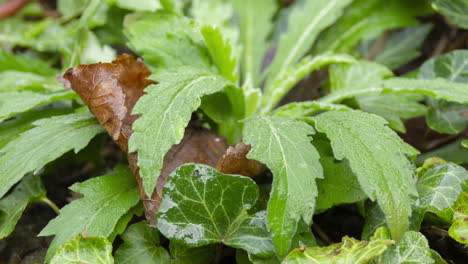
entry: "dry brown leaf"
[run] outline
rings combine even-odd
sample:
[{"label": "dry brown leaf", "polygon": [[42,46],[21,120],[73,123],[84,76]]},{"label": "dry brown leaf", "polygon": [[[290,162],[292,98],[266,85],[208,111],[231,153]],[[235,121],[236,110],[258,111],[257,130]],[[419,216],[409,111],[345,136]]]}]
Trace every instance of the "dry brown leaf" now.
[{"label": "dry brown leaf", "polygon": [[243,143],[239,143],[233,147],[229,147],[226,152],[219,161],[216,166],[216,169],[223,173],[228,174],[237,174],[246,176],[250,177],[254,177],[260,174],[266,170],[266,166],[258,161],[247,158],[247,155],[251,148],[250,146]]}]

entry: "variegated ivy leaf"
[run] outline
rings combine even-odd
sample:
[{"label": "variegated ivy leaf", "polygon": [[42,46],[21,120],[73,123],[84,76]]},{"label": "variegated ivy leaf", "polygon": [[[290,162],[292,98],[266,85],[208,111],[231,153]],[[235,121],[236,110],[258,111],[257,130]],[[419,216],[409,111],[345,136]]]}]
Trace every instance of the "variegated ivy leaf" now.
[{"label": "variegated ivy leaf", "polygon": [[112,255],[112,246],[110,242],[105,238],[101,237],[84,237],[80,234],[67,242],[59,248],[53,258],[51,259],[50,264],[71,264],[82,263],[105,264],[113,264],[114,262]]},{"label": "variegated ivy leaf", "polygon": [[160,209],[157,218],[157,226],[161,233],[172,241],[194,247],[220,243],[236,248],[241,248],[256,255],[265,256],[272,256],[274,252],[265,223],[265,211],[252,215],[247,212],[256,202],[258,197],[258,187],[250,178],[241,176],[222,174],[210,166],[198,164],[186,164],[176,169],[169,177],[164,188]]}]

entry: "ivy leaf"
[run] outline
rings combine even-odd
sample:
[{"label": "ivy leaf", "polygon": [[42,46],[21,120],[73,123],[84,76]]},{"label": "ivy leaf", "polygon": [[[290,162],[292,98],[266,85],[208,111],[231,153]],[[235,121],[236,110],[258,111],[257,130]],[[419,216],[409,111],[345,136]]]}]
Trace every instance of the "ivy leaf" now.
[{"label": "ivy leaf", "polygon": [[228,39],[224,39],[220,29],[216,27],[210,26],[205,26],[200,30],[203,36],[209,52],[213,60],[219,71],[221,76],[234,83],[237,83],[238,78],[237,71],[237,63],[233,55],[231,46]]},{"label": "ivy leaf", "polygon": [[334,25],[324,32],[313,51],[313,54],[319,54],[327,51],[345,53],[350,52],[360,41],[372,39],[381,35],[384,31],[395,28],[413,26],[418,23],[416,16],[430,12],[430,8],[424,0],[411,1],[397,0],[390,2],[383,0],[360,0],[353,3],[345,13]]},{"label": "ivy leaf", "polygon": [[244,73],[243,80],[250,80],[253,85],[257,85],[260,79],[261,66],[266,53],[267,39],[272,30],[273,26],[272,20],[277,8],[277,3],[273,0],[257,0],[253,1],[236,0],[232,1],[234,9],[239,17],[240,37],[240,41],[242,48],[241,70]]},{"label": "ivy leaf", "polygon": [[[329,1],[325,0],[311,1],[302,0],[295,2],[289,14],[287,31],[280,35],[278,46],[274,59],[268,70],[269,76],[283,75],[288,69],[299,61],[310,48],[316,39],[320,32],[333,23],[342,15],[344,9],[352,0],[335,0]],[[266,90],[271,89],[272,78],[267,83]]]},{"label": "ivy leaf", "polygon": [[396,264],[410,264],[414,263],[429,264],[435,263],[432,258],[432,254],[427,240],[424,235],[419,232],[411,231],[407,231],[403,236],[401,240],[398,245],[393,247],[385,252],[379,259],[377,263],[385,264],[389,263]]},{"label": "ivy leaf", "polygon": [[39,200],[45,197],[45,190],[39,175],[28,175],[14,188],[13,192],[1,200],[0,201],[0,239],[1,239],[9,235],[14,229],[23,212],[28,204]]},{"label": "ivy leaf", "polygon": [[49,259],[59,246],[78,234],[83,233],[89,236],[96,236],[109,237],[113,232],[116,225],[121,217],[134,206],[139,202],[139,192],[137,184],[130,170],[122,167],[116,167],[116,174],[111,174],[88,180],[82,183],[77,183],[69,187],[72,191],[83,194],[83,198],[74,201],[61,209],[61,214],[50,222],[41,232],[38,236],[43,236],[56,235],[50,246],[46,258]]},{"label": "ivy leaf", "polygon": [[[229,82],[220,76],[208,72],[188,67],[182,67],[174,72],[167,72],[158,76],[156,80],[159,84],[149,86],[144,90],[147,94],[140,98],[133,110],[133,114],[141,114],[141,117],[136,120],[133,125],[134,132],[130,138],[129,143],[129,152],[138,152],[138,164],[145,192],[151,196],[163,165],[163,159],[165,155],[173,145],[178,143],[182,140],[185,128],[188,124],[192,114],[201,104],[201,97],[223,90],[225,86],[229,85]],[[157,106],[153,102],[158,102]]]},{"label": "ivy leaf", "polygon": [[434,0],[432,4],[433,8],[443,15],[451,22],[461,27],[461,28],[468,29],[468,3],[463,0]]},{"label": "ivy leaf", "polygon": [[201,264],[208,263],[216,256],[217,245],[211,245],[200,247],[190,247],[186,246],[181,243],[177,243],[172,240],[169,245],[170,252],[171,256],[171,264]]},{"label": "ivy leaf", "polygon": [[417,202],[417,206],[426,210],[436,213],[453,206],[459,195],[462,191],[462,186],[468,179],[468,172],[462,167],[453,163],[446,163],[431,168],[428,170],[421,176],[416,185],[419,193],[419,198]]},{"label": "ivy leaf", "polygon": [[[432,24],[425,24],[417,26],[411,27],[392,34],[387,41],[381,52],[376,55],[373,61],[384,65],[391,69],[396,69],[406,64],[421,55],[420,49],[424,41],[433,27]],[[377,40],[373,41],[370,41],[365,45],[367,49],[362,53],[363,57],[367,56],[371,48]]]},{"label": "ivy leaf", "polygon": [[124,264],[153,263],[170,263],[170,257],[166,249],[160,246],[159,232],[154,228],[151,227],[144,221],[131,225],[122,236],[124,242],[118,249],[115,254],[115,262]]},{"label": "ivy leaf", "polygon": [[57,251],[57,252],[51,260],[49,264],[69,264],[82,263],[105,264],[113,264],[114,262],[112,255],[112,246],[110,242],[105,238],[101,237],[83,237],[82,235],[78,235],[72,239],[61,246]]},{"label": "ivy leaf", "polygon": [[26,174],[30,172],[37,172],[48,163],[54,160],[70,150],[77,152],[85,147],[94,136],[102,132],[102,128],[88,111],[79,111],[73,114],[58,116],[39,120],[32,123],[35,127],[25,132],[10,142],[0,150],[3,154],[0,158],[0,192],[0,198],[16,183]]},{"label": "ivy leaf", "polygon": [[[421,66],[418,77],[421,79],[429,79],[444,78],[452,82],[468,84],[468,51],[464,50],[457,50],[434,58],[427,61]],[[468,124],[468,118],[463,113],[468,106],[467,103],[464,104],[449,102],[442,100],[428,99],[429,111],[426,117],[426,121],[430,128],[440,133],[446,133],[455,134],[463,131]]]},{"label": "ivy leaf", "polygon": [[455,206],[453,220],[449,230],[449,235],[457,241],[463,244],[468,244],[468,193],[464,192],[460,196],[457,201]]},{"label": "ivy leaf", "polygon": [[129,44],[132,49],[143,56],[146,62],[151,66],[156,67],[154,70],[159,71],[182,66],[192,66],[199,69],[212,69],[208,54],[201,35],[197,30],[193,22],[188,19],[166,11],[151,12],[153,13],[145,12],[132,14],[126,17],[124,23],[124,32],[129,40]]},{"label": "ivy leaf", "polygon": [[273,254],[272,247],[265,225],[264,211],[251,216],[246,212],[254,205],[258,197],[258,187],[250,178],[234,175],[223,174],[209,166],[198,164],[187,164],[178,168],[170,176],[165,185],[160,209],[158,214],[157,225],[162,234],[172,241],[194,247],[220,243],[236,248],[241,248],[254,254],[269,256]]},{"label": "ivy leaf", "polygon": [[343,237],[342,242],[331,245],[327,247],[311,247],[304,249],[296,249],[289,254],[283,261],[282,264],[312,264],[316,263],[331,264],[363,264],[367,263],[372,259],[381,254],[386,250],[388,245],[393,244],[391,240],[376,239],[369,241],[360,241],[347,237]]},{"label": "ivy leaf", "polygon": [[380,206],[386,215],[387,223],[394,239],[399,240],[409,225],[409,217],[411,213],[411,200],[410,195],[415,195],[416,191],[414,187],[413,173],[406,155],[413,156],[418,153],[415,149],[403,142],[396,133],[384,126],[387,122],[378,116],[358,111],[332,111],[321,114],[314,118],[316,129],[320,132],[325,133],[330,140],[335,158],[339,160],[346,158],[349,162],[351,168],[356,175],[362,188],[371,200],[377,199]]},{"label": "ivy leaf", "polygon": [[25,112],[38,106],[44,104],[49,103],[60,100],[71,99],[75,99],[77,98],[75,93],[69,91],[47,92],[46,93],[27,91],[23,91],[21,92],[10,92],[0,93],[0,122],[14,115],[15,114]]},{"label": "ivy leaf", "polygon": [[283,117],[267,117],[257,116],[249,119],[245,122],[244,137],[244,142],[251,145],[252,149],[247,156],[250,159],[254,159],[266,164],[273,174],[273,182],[271,194],[267,209],[267,224],[272,233],[272,238],[278,255],[283,256],[287,254],[291,245],[291,241],[297,230],[298,224],[301,219],[306,223],[310,224],[314,210],[317,193],[315,179],[323,177],[322,168],[319,162],[319,155],[311,143],[310,135],[314,133],[313,128],[302,122]]}]

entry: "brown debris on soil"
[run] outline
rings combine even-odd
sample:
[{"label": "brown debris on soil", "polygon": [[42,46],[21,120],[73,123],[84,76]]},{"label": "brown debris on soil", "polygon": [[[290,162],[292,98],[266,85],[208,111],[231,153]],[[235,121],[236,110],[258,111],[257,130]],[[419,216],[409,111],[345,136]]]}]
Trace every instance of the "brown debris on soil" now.
[{"label": "brown debris on soil", "polygon": [[243,143],[239,143],[233,147],[229,147],[226,152],[221,158],[217,164],[216,169],[223,173],[228,174],[237,174],[252,177],[259,175],[267,169],[265,165],[255,160],[248,159],[247,155],[251,148],[251,146]]}]

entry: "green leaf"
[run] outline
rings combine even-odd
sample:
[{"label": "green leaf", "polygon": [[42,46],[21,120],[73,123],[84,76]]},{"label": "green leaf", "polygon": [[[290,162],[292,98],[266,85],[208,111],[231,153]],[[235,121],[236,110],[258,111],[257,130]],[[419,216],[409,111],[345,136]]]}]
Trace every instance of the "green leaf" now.
[{"label": "green leaf", "polygon": [[[411,27],[392,34],[387,41],[381,52],[378,53],[373,60],[376,62],[384,65],[391,69],[396,69],[406,64],[421,55],[420,49],[424,41],[432,28],[432,24],[424,24],[417,26]],[[376,42],[371,40],[368,44],[368,49],[364,52],[363,57],[366,57],[371,48]]]},{"label": "green leaf", "polygon": [[201,70],[205,69],[212,70],[208,52],[203,42],[203,38],[192,21],[184,17],[181,17],[173,13],[164,11],[158,11],[150,13],[146,12],[132,14],[126,17],[124,23],[124,32],[129,40],[129,44],[132,49],[143,56],[145,60],[154,70],[158,71],[181,66],[192,66]]},{"label": "green leaf", "polygon": [[464,29],[468,29],[468,2],[464,0],[434,0],[432,4],[433,8],[443,15],[451,22]]},{"label": "green leaf", "polygon": [[402,27],[413,26],[419,23],[415,16],[430,12],[430,8],[425,0],[408,1],[404,0],[394,0],[390,2],[385,0],[356,0],[339,20],[323,34],[313,51],[313,54],[319,54],[327,51],[349,53],[360,41],[372,39],[377,37],[387,30]]},{"label": "green leaf", "polygon": [[78,98],[75,92],[67,91],[60,91],[48,93],[25,91],[20,92],[10,92],[0,93],[0,122],[18,113],[25,112],[38,106],[44,104],[49,103],[60,100],[73,99]]},{"label": "green leaf", "polygon": [[[361,237],[363,239],[368,239],[374,235],[379,229],[380,228],[384,226],[388,233],[389,232],[387,228],[385,227],[386,225],[386,220],[385,215],[377,203],[367,200],[364,205],[365,211],[365,221]],[[390,234],[388,234],[388,238],[390,238]]]},{"label": "green leaf", "polygon": [[161,233],[172,241],[194,247],[220,243],[236,248],[241,248],[254,254],[268,256],[273,254],[271,242],[265,226],[265,211],[250,216],[247,211],[254,205],[258,197],[258,187],[250,178],[234,175],[223,174],[206,165],[198,164],[187,164],[178,168],[169,177],[163,191],[163,196],[158,214],[157,225]]},{"label": "green leaf", "polygon": [[214,63],[217,67],[220,73],[220,75],[234,83],[237,83],[238,78],[237,71],[237,63],[233,55],[232,48],[230,44],[228,39],[224,39],[220,29],[216,27],[210,26],[204,26],[201,31],[209,52]]},{"label": "green leaf", "polygon": [[316,203],[316,209],[322,211],[328,209],[336,205],[347,203],[353,203],[367,198],[360,186],[357,178],[347,163],[343,161],[338,161],[334,158],[330,143],[323,134],[316,134],[314,138],[313,144],[320,154],[320,162],[323,168],[324,174],[324,179],[317,179],[318,195]]},{"label": "green leaf", "polygon": [[77,152],[85,147],[96,134],[103,132],[102,126],[98,124],[95,118],[88,111],[82,111],[67,115],[53,117],[36,121],[33,124],[35,127],[23,133],[3,147],[0,151],[3,155],[0,159],[0,193],[1,198],[16,183],[26,174],[30,172],[37,172],[48,163],[54,160],[70,150]]},{"label": "green leaf", "polygon": [[455,207],[455,211],[452,224],[449,230],[449,235],[453,238],[460,243],[464,244],[468,244],[468,193],[464,192],[460,196],[457,201]]},{"label": "green leaf", "polygon": [[345,54],[324,54],[313,58],[309,56],[305,57],[302,61],[293,67],[287,69],[276,76],[273,80],[270,88],[266,90],[263,97],[262,106],[263,114],[274,108],[285,95],[300,81],[306,76],[314,71],[330,64],[338,64],[342,63],[346,64],[355,62],[354,58]]},{"label": "green leaf", "polygon": [[113,233],[114,229],[120,218],[139,202],[139,191],[138,186],[131,172],[128,168],[120,167],[116,167],[116,174],[112,174],[99,177],[88,180],[82,183],[76,183],[69,188],[73,191],[84,195],[83,198],[75,200],[61,209],[61,214],[50,222],[41,232],[38,236],[43,236],[56,235],[50,246],[46,258],[49,259],[59,246],[78,234],[82,233],[88,236],[97,236],[108,237]]},{"label": "green leaf", "polygon": [[277,8],[277,3],[273,0],[233,0],[233,6],[239,18],[240,36],[240,42],[242,46],[242,51],[241,68],[243,75],[243,80],[245,81],[249,80],[254,86],[258,84],[263,60],[266,53],[267,45],[267,39],[271,32],[273,27],[273,23],[272,20]]},{"label": "green leaf", "polygon": [[[290,67],[295,65],[306,53],[310,48],[316,39],[320,32],[333,23],[342,15],[344,9],[352,0],[334,0],[330,1],[326,0],[309,1],[301,0],[295,2],[289,14],[287,31],[281,34],[275,56],[272,63],[267,71],[273,79],[278,75],[283,75]],[[267,90],[271,88],[271,78],[266,86]]]},{"label": "green leaf", "polygon": [[[192,114],[201,104],[201,97],[220,91],[230,83],[220,76],[201,70],[196,69],[189,67],[182,67],[178,71],[165,73],[160,75],[155,78],[158,84],[149,86],[144,90],[147,94],[140,98],[133,110],[133,114],[141,114],[141,117],[136,120],[133,125],[134,132],[129,141],[129,146],[130,152],[138,151],[138,164],[143,182],[144,189],[150,196],[155,186],[163,164],[163,159],[165,155],[173,145],[178,143],[182,140],[185,128],[188,124]],[[154,102],[158,102],[156,106]]]},{"label": "green leaf", "polygon": [[44,62],[38,59],[26,57],[20,54],[13,54],[6,51],[2,49],[0,52],[0,72],[7,71],[12,71],[27,72],[44,76],[50,76],[56,74],[57,72]]},{"label": "green leaf", "polygon": [[117,6],[124,9],[127,9],[135,11],[154,11],[162,8],[162,6],[160,2],[160,0],[134,0],[130,1],[124,0],[117,0],[116,3]]},{"label": "green leaf", "polygon": [[114,262],[112,255],[112,246],[110,242],[106,239],[102,237],[83,237],[82,235],[78,235],[69,241],[59,248],[54,256],[50,262],[50,264],[71,264],[82,263],[105,264],[113,264]]},{"label": "green leaf", "polygon": [[118,249],[115,254],[115,262],[124,264],[155,263],[170,263],[170,257],[166,249],[160,246],[159,232],[154,228],[150,227],[146,221],[143,221],[132,225],[128,228],[122,236],[124,242]]},{"label": "green leaf", "polygon": [[426,264],[431,264],[435,262],[432,258],[432,254],[426,238],[421,233],[412,231],[407,231],[403,236],[401,240],[396,247],[394,246],[390,249],[385,252],[379,259],[378,263],[385,264],[389,263],[396,264],[411,264],[415,263]]},{"label": "green leaf", "polygon": [[455,163],[468,164],[468,149],[462,146],[462,139],[453,142],[437,149],[424,153],[418,156],[416,160],[416,164],[421,164],[427,159],[433,157],[439,157],[447,161],[450,161]]},{"label": "green leaf", "polygon": [[0,239],[1,239],[9,235],[14,229],[23,212],[28,204],[39,200],[45,196],[45,190],[39,175],[28,175],[23,179],[13,191],[13,192],[1,200],[0,201]]},{"label": "green leaf", "polygon": [[287,254],[291,244],[291,240],[296,232],[299,221],[303,219],[305,223],[310,224],[314,210],[317,193],[315,179],[323,177],[322,168],[319,162],[319,155],[311,143],[310,135],[314,133],[313,128],[302,122],[283,117],[268,117],[256,116],[246,120],[244,131],[244,142],[253,146],[247,157],[265,163],[274,175],[271,194],[267,210],[267,224],[272,233],[272,238],[278,255],[283,256]]},{"label": "green leaf", "polygon": [[233,16],[234,11],[232,5],[230,1],[224,0],[191,0],[191,6],[190,13],[195,21],[196,21],[202,25],[206,25],[218,27],[221,31],[227,38],[236,41],[238,32],[232,25],[231,21]]},{"label": "green leaf", "polygon": [[63,86],[57,81],[55,77],[46,77],[35,74],[28,72],[24,72],[8,70],[6,71],[0,72],[0,92],[10,92],[27,90],[44,92],[47,91],[54,91],[63,90]]},{"label": "green leaf", "polygon": [[393,241],[389,240],[377,239],[369,241],[360,241],[344,236],[341,243],[337,243],[326,247],[312,247],[304,249],[296,249],[289,254],[283,261],[282,264],[313,264],[317,263],[326,264],[363,264],[367,263],[372,259],[382,254]]},{"label": "green leaf", "polygon": [[339,160],[347,159],[351,168],[356,175],[362,188],[372,201],[376,199],[386,216],[388,225],[395,240],[399,240],[409,225],[408,217],[411,213],[411,202],[410,195],[415,195],[416,191],[414,187],[413,172],[406,155],[413,156],[418,153],[415,149],[403,142],[396,133],[384,126],[387,122],[378,116],[358,111],[332,111],[321,114],[314,118],[316,129],[320,132],[325,133],[330,140],[335,158]]},{"label": "green leaf", "polygon": [[171,256],[171,264],[202,264],[209,263],[216,255],[217,245],[211,245],[200,247],[190,247],[186,246],[181,243],[177,243],[172,240],[169,245],[170,252]]},{"label": "green leaf", "polygon": [[303,102],[296,102],[290,103],[280,107],[273,111],[273,114],[279,116],[295,118],[301,118],[313,115],[321,111],[348,111],[353,109],[344,105],[338,104],[333,104],[325,103],[314,101],[307,101]]},{"label": "green leaf", "polygon": [[[457,50],[434,58],[427,61],[421,66],[418,77],[421,79],[429,79],[444,78],[452,82],[468,84],[468,51],[464,50]],[[429,106],[429,111],[426,117],[427,122],[430,128],[440,133],[446,133],[455,134],[463,131],[468,124],[468,118],[463,115],[463,111],[468,107],[468,104],[461,104],[439,100],[430,99],[426,101]]]},{"label": "green leaf", "polygon": [[424,173],[419,179],[417,185],[416,184],[419,194],[419,198],[417,203],[418,207],[422,207],[429,211],[436,213],[453,206],[459,195],[462,191],[462,186],[468,179],[468,171],[464,168],[453,163],[446,163],[431,168]]}]

